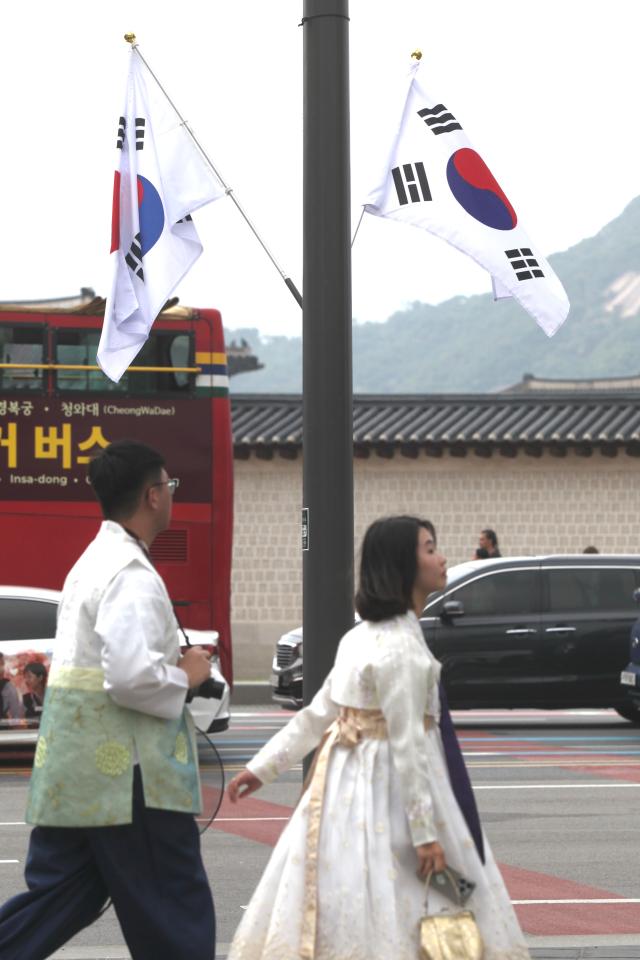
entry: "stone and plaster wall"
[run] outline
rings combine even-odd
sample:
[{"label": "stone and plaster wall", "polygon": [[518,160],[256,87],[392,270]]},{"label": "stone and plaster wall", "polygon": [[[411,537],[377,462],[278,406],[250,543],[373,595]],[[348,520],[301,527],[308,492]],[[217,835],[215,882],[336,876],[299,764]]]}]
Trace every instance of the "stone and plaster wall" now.
[{"label": "stone and plaster wall", "polygon": [[[496,529],[503,555],[581,552],[587,544],[595,544],[601,552],[640,553],[640,460],[626,455],[579,457],[570,451],[564,458],[546,454],[538,459],[519,452],[515,458],[469,456],[432,458],[422,454],[415,460],[398,455],[387,460],[377,456],[354,460],[356,550],[366,526],[378,516],[406,511],[430,518],[437,527],[440,546],[451,565],[471,558],[481,527]],[[261,459],[235,460],[235,513],[232,609],[235,670],[238,680],[268,680],[275,642],[280,634],[302,622],[300,519],[302,500],[302,459]]]}]

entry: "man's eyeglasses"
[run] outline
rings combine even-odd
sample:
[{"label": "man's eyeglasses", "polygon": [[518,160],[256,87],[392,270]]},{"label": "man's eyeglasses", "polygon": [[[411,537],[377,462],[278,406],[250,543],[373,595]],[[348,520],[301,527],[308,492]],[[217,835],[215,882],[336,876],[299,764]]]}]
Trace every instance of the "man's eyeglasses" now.
[{"label": "man's eyeglasses", "polygon": [[161,481],[151,484],[151,488],[160,485],[167,485],[170,494],[172,497],[179,486],[180,482],[179,478],[172,478],[167,480]]}]

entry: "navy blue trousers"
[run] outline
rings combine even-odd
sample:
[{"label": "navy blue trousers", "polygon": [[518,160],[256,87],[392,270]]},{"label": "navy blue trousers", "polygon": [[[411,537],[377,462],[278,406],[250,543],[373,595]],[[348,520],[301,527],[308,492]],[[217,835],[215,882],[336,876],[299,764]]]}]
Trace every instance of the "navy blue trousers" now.
[{"label": "navy blue trousers", "polygon": [[44,960],[95,919],[110,896],[133,960],[212,960],[215,956],[215,915],[211,893],[201,857],[199,833],[192,815],[145,808],[140,772],[136,766],[133,796],[133,822],[128,825],[82,829],[78,828],[36,827],[32,831],[25,871],[28,890],[9,900],[0,910],[0,960]]}]

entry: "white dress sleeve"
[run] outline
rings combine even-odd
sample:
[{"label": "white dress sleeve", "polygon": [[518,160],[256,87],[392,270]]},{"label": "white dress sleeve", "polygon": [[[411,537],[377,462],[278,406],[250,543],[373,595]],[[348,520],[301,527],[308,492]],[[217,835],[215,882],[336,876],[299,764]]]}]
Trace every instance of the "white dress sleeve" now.
[{"label": "white dress sleeve", "polygon": [[317,746],[325,732],[338,715],[340,706],[331,699],[331,672],[327,677],[324,684],[308,706],[299,711],[279,732],[272,737],[247,765],[248,770],[265,784],[273,781],[281,773],[298,763]]},{"label": "white dress sleeve", "polygon": [[[178,718],[184,707],[188,686],[187,674],[180,668],[169,662],[170,658],[162,650],[167,624],[166,602],[161,585],[151,571],[140,565],[132,564],[118,574],[106,590],[99,607],[95,630],[102,642],[101,660],[104,673],[104,688],[119,706],[166,719]],[[175,660],[180,653],[176,637]]]},{"label": "white dress sleeve", "polygon": [[381,655],[374,666],[374,675],[380,707],[386,719],[393,766],[396,772],[414,846],[436,841],[430,785],[424,716],[426,711],[429,674],[432,667],[416,648],[416,638],[400,629],[392,634],[387,633],[381,646]]}]

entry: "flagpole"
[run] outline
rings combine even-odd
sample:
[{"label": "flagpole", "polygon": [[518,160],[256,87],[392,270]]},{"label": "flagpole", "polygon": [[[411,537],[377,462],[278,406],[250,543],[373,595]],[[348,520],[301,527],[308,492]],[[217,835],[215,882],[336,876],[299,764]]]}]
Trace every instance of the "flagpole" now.
[{"label": "flagpole", "polygon": [[294,282],[280,266],[263,240],[252,222],[236,197],[233,188],[229,187],[208,155],[189,125],[188,121],[184,118],[141,52],[134,33],[128,33],[123,36],[141,60],[157,84],[207,164],[214,174],[240,213],[276,269],[301,309],[303,305],[302,297]]},{"label": "flagpole", "polygon": [[351,242],[351,247],[353,248],[357,236],[363,219],[364,217],[365,209],[363,206],[362,208],[359,219],[354,233]]}]

